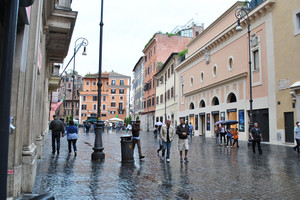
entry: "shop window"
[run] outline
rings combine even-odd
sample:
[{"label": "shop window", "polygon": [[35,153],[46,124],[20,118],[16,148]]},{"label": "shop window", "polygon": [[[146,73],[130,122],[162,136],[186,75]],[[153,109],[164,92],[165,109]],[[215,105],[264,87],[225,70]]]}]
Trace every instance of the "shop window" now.
[{"label": "shop window", "polygon": [[237,99],[235,94],[234,93],[230,93],[227,98],[227,103],[232,103],[237,102]]},{"label": "shop window", "polygon": [[192,110],[194,109],[194,103],[190,103],[189,109]]},{"label": "shop window", "polygon": [[199,106],[200,108],[204,108],[205,106],[205,101],[203,100],[201,100]]},{"label": "shop window", "polygon": [[212,104],[213,106],[218,105],[219,105],[219,99],[216,97],[215,96],[212,100]]}]

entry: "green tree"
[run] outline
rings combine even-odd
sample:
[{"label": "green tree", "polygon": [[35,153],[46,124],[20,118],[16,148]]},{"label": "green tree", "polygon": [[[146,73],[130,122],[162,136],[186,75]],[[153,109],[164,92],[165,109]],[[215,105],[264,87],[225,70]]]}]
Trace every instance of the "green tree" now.
[{"label": "green tree", "polygon": [[140,120],[139,119],[139,116],[136,116],[136,121]]},{"label": "green tree", "polygon": [[132,119],[131,115],[129,115],[128,119],[128,123],[131,123]]}]

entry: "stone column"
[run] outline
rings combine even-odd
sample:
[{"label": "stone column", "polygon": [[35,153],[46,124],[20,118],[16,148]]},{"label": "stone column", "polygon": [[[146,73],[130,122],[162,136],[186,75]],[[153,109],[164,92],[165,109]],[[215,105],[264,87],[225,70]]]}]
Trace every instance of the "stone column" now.
[{"label": "stone column", "polygon": [[30,25],[30,30],[28,52],[27,61],[27,65],[25,77],[25,85],[24,110],[23,121],[24,119],[23,136],[22,167],[22,192],[32,192],[33,187],[36,175],[36,168],[37,148],[35,142],[36,137],[34,119],[38,116],[34,116],[34,111],[35,107],[34,102],[36,102],[36,88],[38,83],[37,80],[38,67],[37,64],[37,50],[39,42],[39,26],[41,25],[39,20],[42,15],[42,7],[43,1],[35,1],[31,8]]},{"label": "stone column", "polygon": [[13,74],[12,88],[11,99],[11,114],[10,114],[13,118],[12,124],[15,126],[15,129],[11,129],[9,139],[8,170],[14,171],[12,172],[14,173],[8,174],[8,180],[7,197],[16,197],[20,196],[21,192],[22,164],[22,145],[23,141],[22,132],[24,126],[23,121],[23,109],[24,105],[23,103],[24,95],[25,75],[28,43],[29,31],[29,26],[25,24],[22,28],[21,25],[18,29],[18,33],[16,39],[16,46],[14,63]]}]

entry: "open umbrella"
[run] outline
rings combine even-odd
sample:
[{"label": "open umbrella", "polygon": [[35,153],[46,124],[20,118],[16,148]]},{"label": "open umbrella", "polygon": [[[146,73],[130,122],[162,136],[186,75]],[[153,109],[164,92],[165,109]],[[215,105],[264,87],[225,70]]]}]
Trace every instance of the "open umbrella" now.
[{"label": "open umbrella", "polygon": [[217,121],[214,125],[218,125],[223,123],[225,121],[223,120],[219,120],[221,121]]},{"label": "open umbrella", "polygon": [[155,125],[160,126],[164,124],[161,122],[156,122]]},{"label": "open umbrella", "polygon": [[118,118],[113,118],[109,119],[109,122],[123,122],[123,120]]},{"label": "open umbrella", "polygon": [[238,121],[234,120],[227,120],[222,123],[224,125],[233,125],[239,123]]}]

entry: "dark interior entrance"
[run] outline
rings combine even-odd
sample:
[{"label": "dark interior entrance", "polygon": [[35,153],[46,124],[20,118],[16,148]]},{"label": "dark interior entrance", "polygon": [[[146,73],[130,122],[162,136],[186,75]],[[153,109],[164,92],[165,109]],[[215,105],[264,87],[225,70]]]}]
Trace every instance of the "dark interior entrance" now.
[{"label": "dark interior entrance", "polygon": [[258,127],[260,128],[262,132],[263,140],[265,142],[269,142],[269,118],[268,109],[260,109],[258,110],[253,110],[253,122],[257,122],[258,123]]},{"label": "dark interior entrance", "polygon": [[199,135],[203,135],[204,137],[205,133],[205,113],[200,113],[199,116]]},{"label": "dark interior entrance", "polygon": [[292,143],[294,142],[294,129],[293,131],[294,123],[294,113],[292,112],[285,112],[284,115],[285,134],[285,142]]}]

